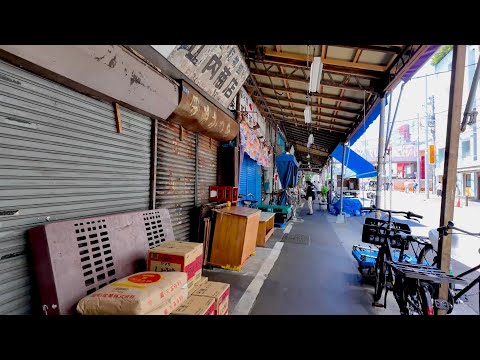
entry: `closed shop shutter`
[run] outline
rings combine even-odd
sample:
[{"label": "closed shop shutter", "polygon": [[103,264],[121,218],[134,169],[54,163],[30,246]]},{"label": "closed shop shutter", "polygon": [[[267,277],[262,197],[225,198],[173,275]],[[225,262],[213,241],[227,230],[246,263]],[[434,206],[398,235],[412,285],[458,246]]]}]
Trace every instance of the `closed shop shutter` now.
[{"label": "closed shop shutter", "polygon": [[209,186],[217,184],[217,154],[219,143],[220,142],[198,133],[198,176],[197,199],[197,204],[202,205],[209,202]]},{"label": "closed shop shutter", "polygon": [[[0,314],[22,314],[31,312],[32,281],[27,256],[27,230],[45,222],[148,209],[150,193],[151,135],[151,119],[122,108],[121,113],[123,133],[117,134],[113,106],[83,95],[4,62],[0,61],[0,212],[0,298]],[[12,216],[7,211],[16,212]]]},{"label": "closed shop shutter", "polygon": [[258,201],[259,205],[261,202],[261,166],[259,165],[245,153],[244,158],[242,164],[240,175],[240,186],[239,193],[246,196],[250,193],[253,195],[253,199]]},{"label": "closed shop shutter", "polygon": [[156,208],[167,208],[169,211],[176,240],[189,240],[190,234],[190,229],[191,213],[195,203],[195,154],[196,134],[187,130],[183,130],[182,140],[180,140],[180,126],[176,124],[165,121],[158,121],[158,128],[156,203]]}]

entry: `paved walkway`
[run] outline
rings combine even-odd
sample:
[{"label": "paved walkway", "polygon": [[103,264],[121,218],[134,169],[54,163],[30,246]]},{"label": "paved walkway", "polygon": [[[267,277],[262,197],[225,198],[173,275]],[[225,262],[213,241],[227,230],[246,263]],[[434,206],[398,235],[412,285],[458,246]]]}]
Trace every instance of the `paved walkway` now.
[{"label": "paved walkway", "polygon": [[[386,309],[372,307],[373,286],[365,281],[357,269],[357,264],[351,254],[352,244],[361,244],[361,230],[364,218],[360,217],[348,218],[346,224],[336,224],[336,217],[316,209],[313,216],[307,215],[305,206],[299,212],[300,221],[291,223],[286,229],[276,229],[266,248],[257,248],[257,255],[248,260],[247,264],[241,272],[233,272],[220,269],[216,269],[204,272],[210,279],[229,282],[232,288],[230,307],[232,314],[276,315],[303,314],[388,315],[398,315],[398,307],[390,292]],[[474,310],[465,304],[455,306],[455,314],[475,314]],[[305,243],[281,242],[284,232],[297,237],[297,240],[309,240]],[[463,264],[454,262],[454,272]]]}]

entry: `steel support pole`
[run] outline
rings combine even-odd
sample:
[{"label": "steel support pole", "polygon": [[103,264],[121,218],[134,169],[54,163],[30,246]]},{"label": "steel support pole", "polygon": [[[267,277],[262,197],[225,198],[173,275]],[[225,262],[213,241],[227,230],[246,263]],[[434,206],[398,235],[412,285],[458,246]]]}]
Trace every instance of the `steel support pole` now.
[{"label": "steel support pole", "polygon": [[417,188],[416,192],[419,194],[420,194],[420,190],[421,186],[420,187],[421,180],[420,171],[421,173],[420,162],[420,138],[419,134],[420,130],[420,117],[418,113],[417,114],[417,174],[416,178],[417,182]]},{"label": "steel support pole", "polygon": [[[384,186],[384,182],[385,156],[384,158],[385,150],[385,95],[383,95],[381,99],[381,108],[380,115],[379,134],[378,155],[377,178],[376,201],[375,203],[377,207],[381,206],[382,202],[382,193]],[[377,211],[376,214],[376,218],[379,219],[381,218],[381,212]]]},{"label": "steel support pole", "polygon": [[425,189],[426,199],[429,199],[429,172],[428,174],[429,166],[429,149],[428,138],[429,134],[428,117],[428,99],[427,76],[425,76],[425,159],[424,163],[425,175]]},{"label": "steel support pole", "polygon": [[330,189],[329,202],[329,206],[332,202],[332,199],[334,186],[333,173],[333,159],[334,158],[330,157]]},{"label": "steel support pole", "polygon": [[[441,205],[440,226],[446,226],[449,220],[453,220],[456,185],[457,168],[460,128],[460,123],[462,115],[462,98],[465,68],[466,49],[466,45],[455,45],[453,49],[453,54],[449,101],[446,144],[445,153],[443,187]],[[440,268],[444,271],[448,273],[450,268],[451,254],[451,235],[446,235],[439,243],[438,249],[440,256]],[[448,297],[448,284],[441,285],[439,298],[446,301]],[[438,310],[439,315],[445,315],[445,310]]]},{"label": "steel support pole", "polygon": [[340,216],[343,216],[343,193],[344,171],[345,158],[346,150],[346,144],[343,144],[342,165],[341,163],[341,181],[340,200]]}]

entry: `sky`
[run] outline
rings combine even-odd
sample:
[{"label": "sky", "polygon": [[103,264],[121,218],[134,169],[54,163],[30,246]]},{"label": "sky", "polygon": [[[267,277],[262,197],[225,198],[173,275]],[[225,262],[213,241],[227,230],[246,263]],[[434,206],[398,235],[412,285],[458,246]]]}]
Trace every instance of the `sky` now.
[{"label": "sky", "polygon": [[[417,116],[420,120],[420,133],[419,131],[420,142],[424,142],[425,136],[425,108],[426,98],[434,95],[435,99],[435,109],[437,125],[436,134],[438,147],[444,147],[446,131],[446,122],[448,110],[448,100],[451,72],[446,68],[448,61],[443,62],[438,74],[435,74],[435,67],[431,65],[431,58],[419,70],[411,80],[407,82],[404,88],[397,115],[394,130],[404,124],[410,124],[410,132],[413,139],[417,138]],[[377,149],[379,134],[379,117],[378,117],[367,130],[363,136],[359,138],[352,148],[359,153],[364,153],[364,147]],[[463,106],[466,103],[469,91],[468,78],[469,73],[475,70],[475,63],[478,56],[474,55],[473,57],[469,58],[467,53],[463,101],[462,99]],[[402,82],[393,91],[393,100],[391,109],[392,113],[392,119],[395,110]],[[386,115],[388,118],[388,112],[389,104],[386,107]],[[432,142],[432,135],[429,135],[429,142]],[[445,57],[451,57],[451,52]]]}]

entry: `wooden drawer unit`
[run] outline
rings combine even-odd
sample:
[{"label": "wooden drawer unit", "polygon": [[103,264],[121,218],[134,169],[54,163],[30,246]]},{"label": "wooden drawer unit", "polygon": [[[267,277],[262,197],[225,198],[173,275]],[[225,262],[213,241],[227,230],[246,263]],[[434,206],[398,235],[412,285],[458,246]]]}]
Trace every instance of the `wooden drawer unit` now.
[{"label": "wooden drawer unit", "polygon": [[256,209],[235,206],[217,210],[217,214],[212,247],[209,264],[227,269],[239,271],[250,256],[255,252],[258,229],[261,211]]}]

